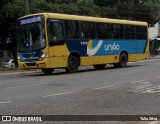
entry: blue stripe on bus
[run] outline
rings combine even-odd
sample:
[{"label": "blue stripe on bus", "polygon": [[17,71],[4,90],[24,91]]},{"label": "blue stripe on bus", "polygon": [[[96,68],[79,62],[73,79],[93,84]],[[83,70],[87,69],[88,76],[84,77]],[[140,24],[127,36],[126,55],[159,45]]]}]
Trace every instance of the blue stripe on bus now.
[{"label": "blue stripe on bus", "polygon": [[[82,56],[88,56],[86,55],[90,54],[87,50],[87,49],[89,42],[92,42],[92,48],[90,48],[88,49],[92,52],[93,50],[95,53],[91,54],[96,56],[101,55],[119,55],[121,51],[125,50],[126,52],[127,50],[128,54],[141,54],[145,52],[146,46],[147,41],[145,40],[91,40],[93,41],[83,40],[67,40],[66,43],[69,50],[71,52],[75,51],[79,53],[81,57]],[[100,44],[100,47],[96,48],[99,44]],[[94,51],[94,48],[98,49]]]}]

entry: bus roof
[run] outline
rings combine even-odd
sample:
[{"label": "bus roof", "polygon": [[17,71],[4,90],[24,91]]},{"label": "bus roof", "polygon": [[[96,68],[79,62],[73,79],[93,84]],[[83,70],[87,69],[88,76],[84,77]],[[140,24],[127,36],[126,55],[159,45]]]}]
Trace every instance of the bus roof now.
[{"label": "bus roof", "polygon": [[37,14],[32,14],[25,16],[24,16],[18,19],[24,18],[29,16],[38,15],[43,15],[47,18],[61,19],[70,20],[84,21],[97,22],[111,23],[118,24],[122,24],[137,25],[148,26],[147,22],[137,21],[126,20],[116,19],[105,18],[95,17],[87,16],[71,15],[67,14],[51,13],[35,13]]}]

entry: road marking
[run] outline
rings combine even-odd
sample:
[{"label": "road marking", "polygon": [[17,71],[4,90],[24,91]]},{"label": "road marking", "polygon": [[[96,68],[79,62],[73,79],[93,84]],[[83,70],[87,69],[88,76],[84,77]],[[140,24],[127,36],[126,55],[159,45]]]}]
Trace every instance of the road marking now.
[{"label": "road marking", "polygon": [[150,82],[148,82],[144,80],[140,80],[140,81],[129,82],[130,84],[129,83],[129,88],[130,88],[132,89],[128,91],[132,92],[147,93],[159,93],[160,91],[160,85],[155,85]]},{"label": "road marking", "polygon": [[94,88],[94,90],[104,89],[107,88],[114,87],[114,85],[109,85],[111,86],[106,86],[102,87]]},{"label": "road marking", "polygon": [[49,95],[41,96],[44,97],[49,97],[62,95],[73,94],[75,92],[67,92],[65,93],[61,93]]},{"label": "road marking", "polygon": [[4,104],[11,103],[11,101],[3,101],[5,102],[0,102],[0,104]]},{"label": "road marking", "polygon": [[143,91],[143,93],[156,93],[160,92],[159,88],[160,90],[160,85],[152,87],[147,90]]},{"label": "road marking", "polygon": [[137,80],[139,81],[128,82],[131,83],[135,83],[144,82],[146,80]]},{"label": "road marking", "polygon": [[160,77],[156,77],[159,78],[160,80]]},{"label": "road marking", "polygon": [[41,85],[50,84],[48,83],[39,83],[41,84],[36,84],[24,85],[12,87],[7,87],[3,89],[5,89],[18,88],[27,87],[32,86]]},{"label": "road marking", "polygon": [[[150,86],[153,86],[153,84],[142,84],[144,85],[136,86],[135,90],[137,90],[147,88]],[[148,82],[147,81],[147,83],[148,83]]]},{"label": "road marking", "polygon": [[[146,93],[150,93],[148,92],[154,89],[152,87],[142,86],[138,88],[136,88],[135,87],[134,92],[139,92]],[[149,85],[147,86],[151,86],[153,85]]]}]

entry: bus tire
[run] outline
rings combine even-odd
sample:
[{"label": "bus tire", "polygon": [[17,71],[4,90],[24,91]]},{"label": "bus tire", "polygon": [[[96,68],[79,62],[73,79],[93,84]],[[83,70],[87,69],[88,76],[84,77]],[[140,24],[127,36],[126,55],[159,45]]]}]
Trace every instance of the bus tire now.
[{"label": "bus tire", "polygon": [[68,67],[65,68],[66,72],[69,73],[74,73],[78,71],[78,64],[79,66],[78,58],[74,56],[70,56],[68,59]]},{"label": "bus tire", "polygon": [[117,68],[122,68],[127,66],[128,59],[128,55],[127,57],[126,53],[122,53],[120,56],[119,61],[119,63],[115,63],[114,66],[115,68],[119,67]]},{"label": "bus tire", "polygon": [[101,64],[99,65],[93,65],[93,67],[97,70],[101,70],[105,68],[106,64]]},{"label": "bus tire", "polygon": [[51,75],[53,73],[54,69],[48,68],[45,68],[41,69],[43,73],[47,75]]}]

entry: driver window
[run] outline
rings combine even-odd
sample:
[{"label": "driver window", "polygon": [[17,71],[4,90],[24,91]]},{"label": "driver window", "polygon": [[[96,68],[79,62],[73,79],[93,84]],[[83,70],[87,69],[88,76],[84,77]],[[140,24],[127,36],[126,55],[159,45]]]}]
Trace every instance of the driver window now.
[{"label": "driver window", "polygon": [[49,27],[48,37],[49,43],[51,46],[54,45],[63,44],[64,42],[63,26],[63,25],[64,24],[55,22],[50,22],[49,26],[48,29]]}]

